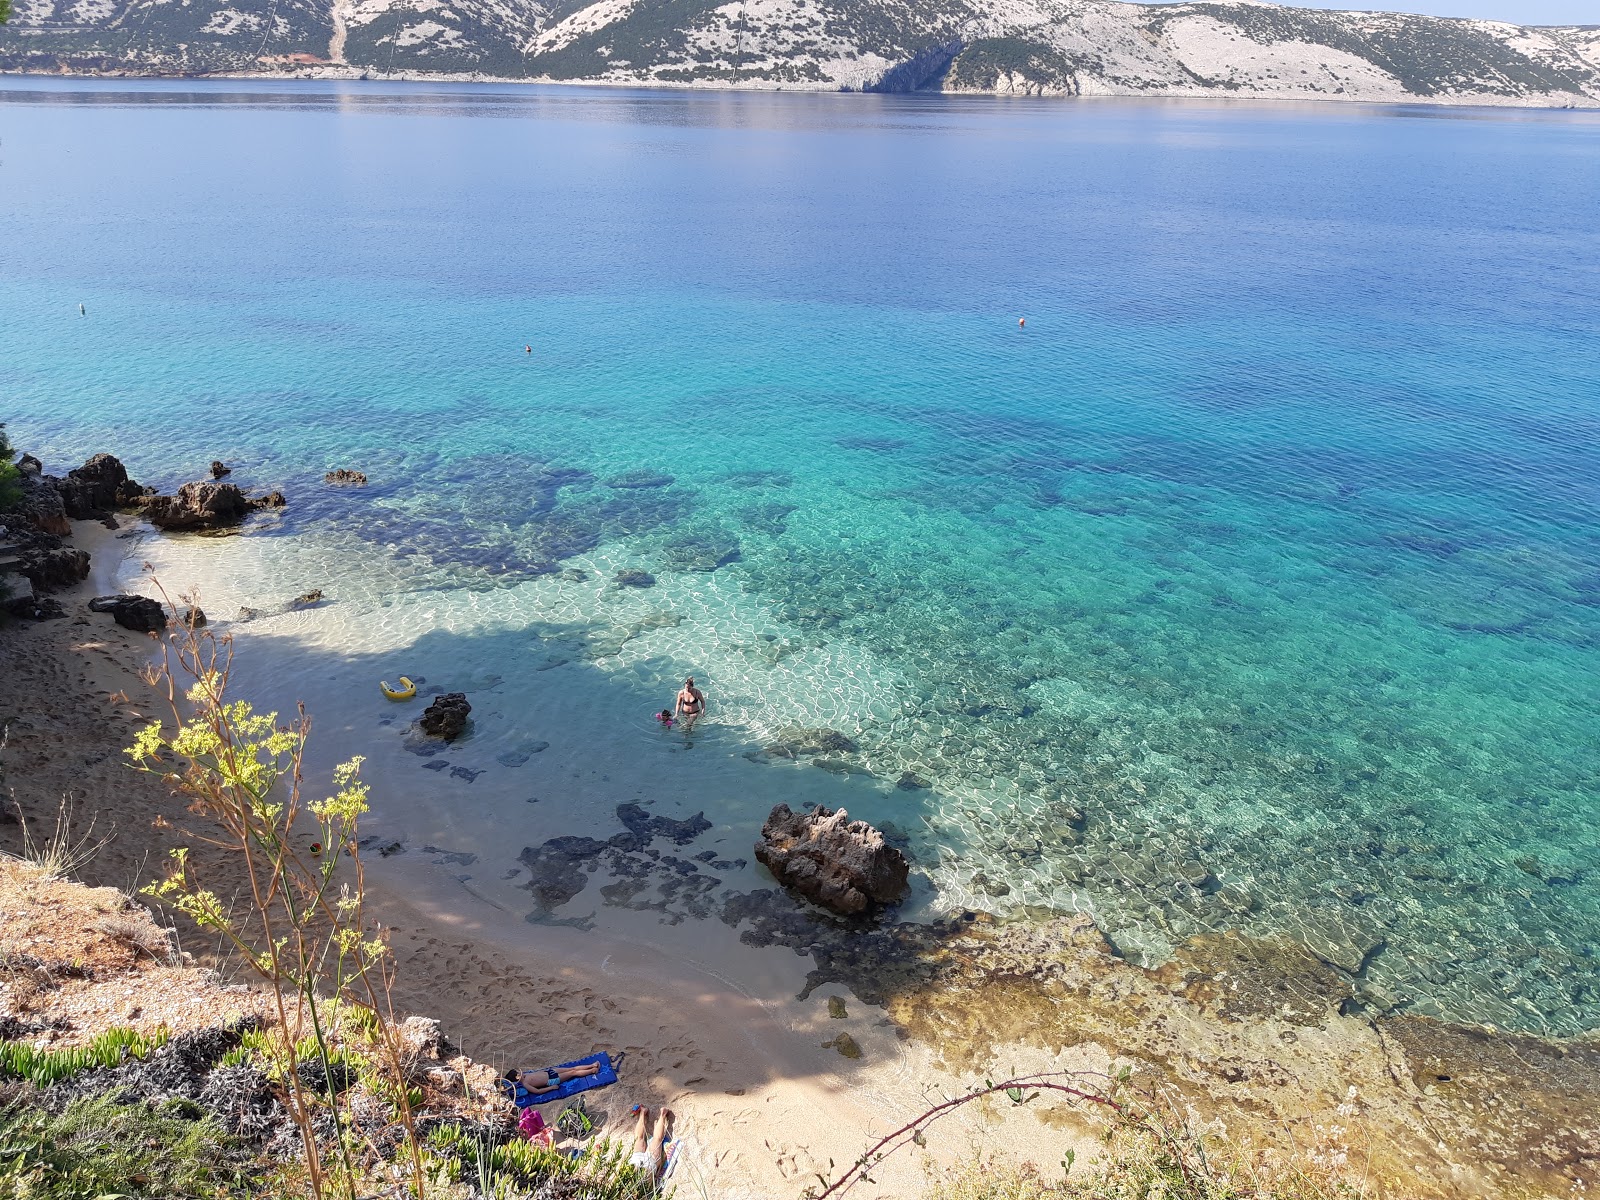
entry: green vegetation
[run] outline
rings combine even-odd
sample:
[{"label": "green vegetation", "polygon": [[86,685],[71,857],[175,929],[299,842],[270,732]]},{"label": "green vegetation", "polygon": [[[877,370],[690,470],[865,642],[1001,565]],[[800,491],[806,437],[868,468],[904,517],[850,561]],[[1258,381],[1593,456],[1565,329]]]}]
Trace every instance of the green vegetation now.
[{"label": "green vegetation", "polygon": [[946,80],[947,90],[993,91],[1002,74],[1018,77],[1036,87],[1073,94],[1078,92],[1074,61],[1054,47],[1047,44],[1017,37],[978,38],[965,47],[953,62]]},{"label": "green vegetation", "polygon": [[59,1115],[17,1098],[0,1110],[0,1197],[34,1200],[84,1200],[88,1198],[134,1197],[211,1198],[233,1185],[242,1185],[237,1153],[229,1139],[213,1123],[135,1104],[119,1104],[110,1096],[88,1096],[74,1100]]},{"label": "green vegetation", "polygon": [[[19,482],[19,471],[13,462],[14,450],[7,437],[4,424],[0,422],[0,512],[8,510],[16,505],[21,497]],[[0,0],[0,22],[4,21],[8,8],[9,0]]]},{"label": "green vegetation", "polygon": [[521,1141],[493,1144],[459,1128],[446,1125],[429,1136],[430,1146],[447,1156],[455,1182],[475,1184],[477,1192],[487,1200],[507,1200],[531,1192],[592,1200],[654,1200],[658,1197],[670,1197],[672,1189],[659,1193],[651,1177],[629,1163],[627,1148],[609,1140],[598,1143],[576,1158],[531,1142]]},{"label": "green vegetation", "polygon": [[167,1034],[163,1031],[148,1037],[130,1028],[114,1027],[104,1031],[87,1044],[54,1050],[41,1050],[28,1043],[16,1041],[0,1041],[0,1075],[26,1080],[39,1087],[45,1087],[88,1070],[116,1066],[130,1058],[142,1058],[166,1042]]}]

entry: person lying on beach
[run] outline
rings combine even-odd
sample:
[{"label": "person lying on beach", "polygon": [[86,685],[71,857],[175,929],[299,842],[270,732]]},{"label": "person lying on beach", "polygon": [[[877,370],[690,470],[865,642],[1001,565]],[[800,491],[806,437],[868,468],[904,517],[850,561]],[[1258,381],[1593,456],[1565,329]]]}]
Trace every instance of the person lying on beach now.
[{"label": "person lying on beach", "polygon": [[692,727],[705,710],[706,700],[704,693],[695,685],[694,677],[690,676],[677,694],[674,715],[683,717],[686,730]]},{"label": "person lying on beach", "polygon": [[663,709],[657,715],[658,722],[665,728],[671,728],[674,722],[674,715],[671,709]]},{"label": "person lying on beach", "polygon": [[507,1069],[499,1081],[500,1089],[519,1109],[538,1102],[538,1097],[557,1090],[562,1084],[572,1079],[596,1074],[600,1069],[600,1064],[595,1061],[578,1066],[523,1071],[515,1068]]},{"label": "person lying on beach", "polygon": [[665,1154],[664,1150],[669,1124],[675,1119],[671,1110],[663,1108],[658,1114],[653,1133],[649,1133],[649,1109],[642,1105],[635,1105],[632,1110],[637,1113],[635,1132],[635,1148],[630,1157],[631,1165],[649,1173],[653,1179],[660,1175],[665,1165]]}]

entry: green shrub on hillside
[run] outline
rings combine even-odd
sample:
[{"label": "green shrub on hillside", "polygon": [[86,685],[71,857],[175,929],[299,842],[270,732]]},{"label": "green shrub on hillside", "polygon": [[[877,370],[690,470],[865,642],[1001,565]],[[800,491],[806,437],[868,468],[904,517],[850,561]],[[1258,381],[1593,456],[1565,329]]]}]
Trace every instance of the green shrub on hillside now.
[{"label": "green shrub on hillside", "polygon": [[[18,482],[19,473],[12,461],[14,453],[6,434],[4,424],[0,422],[0,511],[5,511],[15,506],[22,496]],[[7,8],[8,0],[0,0],[0,22],[4,21]]]},{"label": "green shrub on hillside", "polygon": [[88,1096],[71,1102],[64,1112],[56,1115],[18,1099],[0,1111],[0,1196],[47,1200],[80,1200],[89,1196],[204,1198],[244,1193],[229,1139],[209,1120],[191,1120],[139,1104],[121,1105],[108,1096]]}]

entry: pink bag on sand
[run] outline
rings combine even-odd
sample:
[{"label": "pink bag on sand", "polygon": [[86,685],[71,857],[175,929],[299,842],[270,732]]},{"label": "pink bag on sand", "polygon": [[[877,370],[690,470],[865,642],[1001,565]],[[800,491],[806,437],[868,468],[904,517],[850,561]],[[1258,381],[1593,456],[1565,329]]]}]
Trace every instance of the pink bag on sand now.
[{"label": "pink bag on sand", "polygon": [[531,1107],[520,1110],[518,1124],[519,1133],[529,1141],[537,1142],[548,1147],[553,1145],[554,1139],[553,1131],[545,1124],[542,1114]]}]

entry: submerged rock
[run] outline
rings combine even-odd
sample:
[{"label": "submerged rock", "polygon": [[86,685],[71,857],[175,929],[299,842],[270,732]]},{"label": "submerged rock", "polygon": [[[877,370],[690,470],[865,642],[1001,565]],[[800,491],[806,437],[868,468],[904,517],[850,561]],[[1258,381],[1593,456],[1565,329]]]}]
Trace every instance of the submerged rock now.
[{"label": "submerged rock", "polygon": [[656,580],[654,576],[647,571],[636,569],[625,569],[616,573],[613,580],[615,587],[626,587],[647,588],[655,586]]},{"label": "submerged rock", "polygon": [[166,611],[160,602],[148,597],[126,594],[95,597],[88,605],[91,612],[110,613],[117,624],[138,632],[159,632],[167,628],[168,620]]},{"label": "submerged rock", "polygon": [[364,472],[342,468],[326,473],[323,478],[325,483],[333,485],[346,485],[363,486],[367,484],[368,479]]},{"label": "submerged rock", "polygon": [[909,863],[904,854],[886,843],[881,832],[862,821],[849,822],[846,811],[820,808],[801,815],[779,803],[765,822],[754,854],[785,887],[826,908],[846,916],[862,912],[874,904],[892,904],[903,898],[909,890]]},{"label": "submerged rock", "polygon": [[213,479],[219,479],[231,474],[231,469],[219,460],[213,460],[210,465],[210,473]]},{"label": "submerged rock", "polygon": [[463,693],[445,693],[436,698],[423,713],[418,723],[424,733],[452,742],[465,731],[470,713],[471,707]]},{"label": "submerged rock", "polygon": [[853,753],[859,750],[858,744],[842,732],[827,728],[786,727],[777,731],[776,740],[765,748],[769,755],[792,758],[821,754]]},{"label": "submerged rock", "polygon": [[676,482],[673,476],[646,469],[635,469],[604,480],[605,485],[614,489],[627,490],[664,488]]}]

